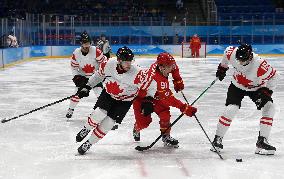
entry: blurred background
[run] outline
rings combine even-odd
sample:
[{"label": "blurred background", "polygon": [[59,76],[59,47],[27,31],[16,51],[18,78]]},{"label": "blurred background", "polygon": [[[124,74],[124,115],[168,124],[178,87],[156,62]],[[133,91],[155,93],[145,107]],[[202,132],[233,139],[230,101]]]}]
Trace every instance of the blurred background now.
[{"label": "blurred background", "polygon": [[95,42],[101,34],[105,34],[111,44],[162,45],[173,45],[188,41],[193,34],[198,34],[202,41],[209,45],[236,44],[243,42],[255,44],[284,44],[284,4],[283,0],[164,0],[162,1],[154,0],[82,0],[78,1],[74,0],[0,0],[0,24],[1,48],[6,47],[6,43],[8,35],[16,35],[19,46],[50,45],[48,46],[69,45],[79,45],[78,38],[83,31],[87,31],[92,37]]}]

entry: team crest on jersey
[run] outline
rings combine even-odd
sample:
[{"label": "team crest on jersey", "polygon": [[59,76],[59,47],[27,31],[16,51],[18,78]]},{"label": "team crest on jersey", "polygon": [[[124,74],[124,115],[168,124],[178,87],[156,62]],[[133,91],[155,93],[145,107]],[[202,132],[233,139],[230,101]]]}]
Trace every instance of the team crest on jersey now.
[{"label": "team crest on jersey", "polygon": [[234,52],[235,47],[231,47],[233,46],[229,47],[229,48],[226,52],[227,59],[230,60],[230,58],[232,54],[233,50]]},{"label": "team crest on jersey", "polygon": [[115,82],[110,82],[112,81],[106,83],[106,91],[110,94],[117,95],[123,92],[125,90],[121,89],[120,88],[120,87],[115,80]]},{"label": "team crest on jersey", "polygon": [[240,84],[246,87],[247,87],[251,86],[251,84],[249,83],[254,82],[246,78],[247,77],[242,74],[236,74],[238,75],[234,75],[234,79]]},{"label": "team crest on jersey", "polygon": [[90,64],[86,64],[82,69],[86,74],[89,74],[94,72],[95,67]]}]

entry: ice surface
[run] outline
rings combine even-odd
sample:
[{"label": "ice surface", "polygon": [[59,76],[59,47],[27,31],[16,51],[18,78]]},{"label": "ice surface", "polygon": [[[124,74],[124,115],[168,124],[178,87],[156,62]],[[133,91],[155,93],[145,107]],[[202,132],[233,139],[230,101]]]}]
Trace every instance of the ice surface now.
[{"label": "ice surface", "polygon": [[[284,81],[280,79],[278,87],[273,96],[277,109],[271,134],[270,141],[277,149],[275,156],[260,156],[254,154],[256,140],[258,135],[260,112],[255,109],[255,105],[247,97],[243,100],[241,109],[224,139],[224,151],[221,155],[226,159],[221,161],[217,155],[209,151],[210,144],[195,119],[183,116],[172,129],[172,136],[180,140],[180,149],[170,149],[164,148],[160,140],[152,148],[144,152],[139,152],[134,149],[137,145],[146,146],[152,143],[159,135],[159,128],[157,115],[153,115],[153,121],[149,128],[142,130],[141,143],[134,143],[132,136],[132,130],[134,122],[133,110],[131,109],[117,130],[109,132],[105,138],[91,148],[85,156],[76,156],[78,146],[75,142],[75,135],[83,125],[96,100],[96,96],[91,93],[90,97],[82,100],[77,107],[71,120],[67,122],[65,116],[70,101],[66,101],[0,125],[0,178],[7,179],[17,178],[40,179],[46,178],[71,179],[87,178],[102,179],[126,179],[149,178],[156,179],[160,178],[167,179],[193,178],[204,179],[221,179],[225,178],[236,179],[276,179],[284,178],[283,168],[284,164],[284,123],[282,118],[284,102]],[[10,118],[71,95],[75,91],[68,59],[42,59],[36,61],[28,62],[0,71],[0,119]],[[185,83],[185,88],[184,92],[187,98],[191,103],[215,78],[215,72],[220,59],[214,57],[205,59],[176,59]],[[198,108],[197,116],[211,139],[215,133],[217,121],[224,108],[226,93],[230,80],[229,75],[222,82],[218,82],[204,94],[196,104]],[[269,58],[270,63],[282,74],[284,70],[284,63],[282,58]],[[150,58],[137,58],[136,62],[145,68],[155,60]],[[179,110],[172,108],[172,121],[180,115]],[[235,158],[242,158],[244,162],[236,162]],[[184,101],[180,93],[175,96]]]}]

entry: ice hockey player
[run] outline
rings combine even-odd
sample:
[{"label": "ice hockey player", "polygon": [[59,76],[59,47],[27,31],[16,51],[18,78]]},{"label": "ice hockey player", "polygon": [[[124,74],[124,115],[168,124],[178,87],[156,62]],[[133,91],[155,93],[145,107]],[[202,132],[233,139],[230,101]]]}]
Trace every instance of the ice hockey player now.
[{"label": "ice hockey player", "polygon": [[[124,46],[124,47],[119,48],[116,54],[117,59],[112,59],[106,60],[101,63],[98,71],[96,71],[84,88],[80,89],[78,94],[80,98],[88,96],[90,89],[94,86],[103,81],[104,88],[96,103],[92,112],[88,118],[84,128],[77,134],[76,139],[77,142],[82,142],[91,130],[92,132],[91,136],[78,148],[78,153],[82,155],[94,144],[103,138],[109,131],[115,123],[121,123],[132,104],[133,100],[138,94],[140,90],[144,91],[143,95],[148,96],[148,94],[147,89],[151,89],[151,69],[143,70],[134,63],[133,64],[134,55],[128,47]],[[148,90],[153,92],[149,96],[154,96],[154,90]]]},{"label": "ice hockey player", "polygon": [[[103,55],[103,54],[101,50],[93,46],[91,46],[91,39],[87,32],[83,32],[81,35],[80,39],[81,47],[75,49],[72,56],[71,61],[71,68],[73,76],[73,81],[76,87],[75,88],[75,93],[77,92],[79,88],[84,86],[88,81],[88,80],[92,75],[98,68],[100,63],[104,60],[108,58]],[[71,118],[73,114],[73,112],[78,103],[79,103],[80,99],[78,95],[74,95],[70,100],[69,108],[66,115],[67,118]],[[98,84],[93,90],[98,97],[101,92],[102,90],[102,84]]]},{"label": "ice hockey player", "polygon": [[107,58],[110,58],[111,48],[111,47],[108,40],[107,40],[105,35],[103,34],[101,34],[100,39],[97,43],[97,45],[96,45],[103,53]]},{"label": "ice hockey player", "polygon": [[[223,148],[222,139],[229,128],[234,118],[241,106],[244,96],[248,96],[256,104],[257,110],[262,110],[262,116],[260,119],[260,126],[258,138],[256,144],[255,154],[268,155],[273,155],[277,149],[268,143],[268,139],[271,129],[275,112],[275,107],[273,103],[272,96],[273,91],[275,90],[278,76],[275,69],[266,61],[253,52],[251,45],[246,44],[242,44],[238,47],[228,46],[224,53],[223,58],[217,69],[216,76],[221,82],[226,75],[226,71],[229,69],[228,65],[231,64],[233,68],[233,77],[227,93],[226,106],[224,113],[220,116],[213,144],[219,152]],[[211,151],[215,151],[212,147]]]},{"label": "ice hockey player", "polygon": [[192,58],[199,58],[199,54],[201,53],[199,53],[201,46],[201,41],[200,37],[196,34],[195,34],[191,37],[190,42],[190,47],[189,47],[191,50],[191,54]]},{"label": "ice hockey player", "polygon": [[152,121],[151,114],[153,111],[157,114],[159,118],[160,130],[162,134],[162,141],[164,142],[164,146],[168,146],[178,148],[179,141],[170,136],[171,129],[165,130],[171,125],[170,120],[171,116],[170,111],[170,106],[180,109],[181,112],[191,117],[197,112],[197,108],[194,107],[182,102],[175,97],[169,87],[169,82],[168,77],[171,72],[173,78],[173,82],[175,91],[178,92],[184,89],[184,84],[179,72],[179,69],[174,59],[170,54],[166,52],[162,52],[157,56],[156,65],[156,72],[153,78],[152,86],[156,87],[155,88],[155,94],[154,98],[150,97],[142,98],[139,96],[134,100],[133,105],[136,123],[134,124],[133,135],[135,141],[140,141],[140,131],[145,128],[147,128]]}]

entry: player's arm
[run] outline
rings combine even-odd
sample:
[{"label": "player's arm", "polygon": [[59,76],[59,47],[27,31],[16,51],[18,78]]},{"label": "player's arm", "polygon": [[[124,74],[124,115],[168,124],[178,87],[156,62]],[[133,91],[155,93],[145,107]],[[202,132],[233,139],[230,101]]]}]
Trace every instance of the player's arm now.
[{"label": "player's arm", "polygon": [[272,95],[277,85],[279,78],[279,76],[274,68],[268,64],[264,59],[263,61],[258,68],[257,72],[257,76],[261,78],[263,84],[267,84],[265,86],[261,87],[257,90],[257,97],[258,99],[256,103],[258,109],[260,110],[268,101],[272,101]]},{"label": "player's arm", "polygon": [[90,90],[105,79],[105,74],[104,72],[107,61],[103,61],[100,65],[99,69],[96,71],[95,72],[89,79],[87,84],[82,87],[80,87],[77,93],[77,94],[79,98],[88,97],[89,95]]},{"label": "player's arm", "polygon": [[179,68],[177,64],[176,63],[175,61],[174,67],[171,73],[173,78],[173,82],[175,91],[178,92],[183,90],[184,88],[184,84],[182,78],[181,79]]},{"label": "player's arm", "polygon": [[73,54],[71,58],[71,68],[73,76],[72,80],[74,83],[76,87],[81,87],[85,85],[88,81],[88,80],[84,75],[83,77],[80,73],[79,75],[79,64],[76,59],[75,55]]},{"label": "player's arm", "polygon": [[107,64],[108,60],[107,59],[103,61],[102,61],[99,66],[99,69],[95,71],[93,75],[89,78],[89,80],[87,84],[88,86],[93,87],[95,86],[104,80],[106,76],[105,75],[105,68]]},{"label": "player's arm", "polygon": [[102,63],[103,61],[107,60],[107,58],[104,54],[103,56],[103,53],[100,49],[96,47],[96,59],[98,63]]},{"label": "player's arm", "polygon": [[72,54],[71,60],[70,63],[73,76],[78,75],[79,75],[79,64],[76,59],[75,54]]},{"label": "player's arm", "polygon": [[224,52],[222,59],[219,65],[218,66],[216,73],[216,77],[218,77],[221,82],[225,77],[226,75],[226,71],[230,68],[228,66],[230,58],[233,52],[234,48],[235,47],[229,46],[229,48],[228,46]]},{"label": "player's arm", "polygon": [[257,74],[262,80],[262,81],[266,83],[266,87],[271,90],[275,90],[276,87],[280,77],[276,70],[265,60],[263,60],[263,61],[260,65],[258,69]]},{"label": "player's arm", "polygon": [[156,92],[157,86],[157,82],[154,80],[153,79],[151,83],[145,92],[145,96],[142,101],[141,104],[141,113],[145,116],[147,116],[154,112],[154,96]]},{"label": "player's arm", "polygon": [[192,106],[182,102],[173,95],[168,98],[161,100],[158,101],[160,102],[164,105],[170,106],[180,109],[181,112],[191,117],[192,116],[197,112],[197,108],[196,108]]}]

